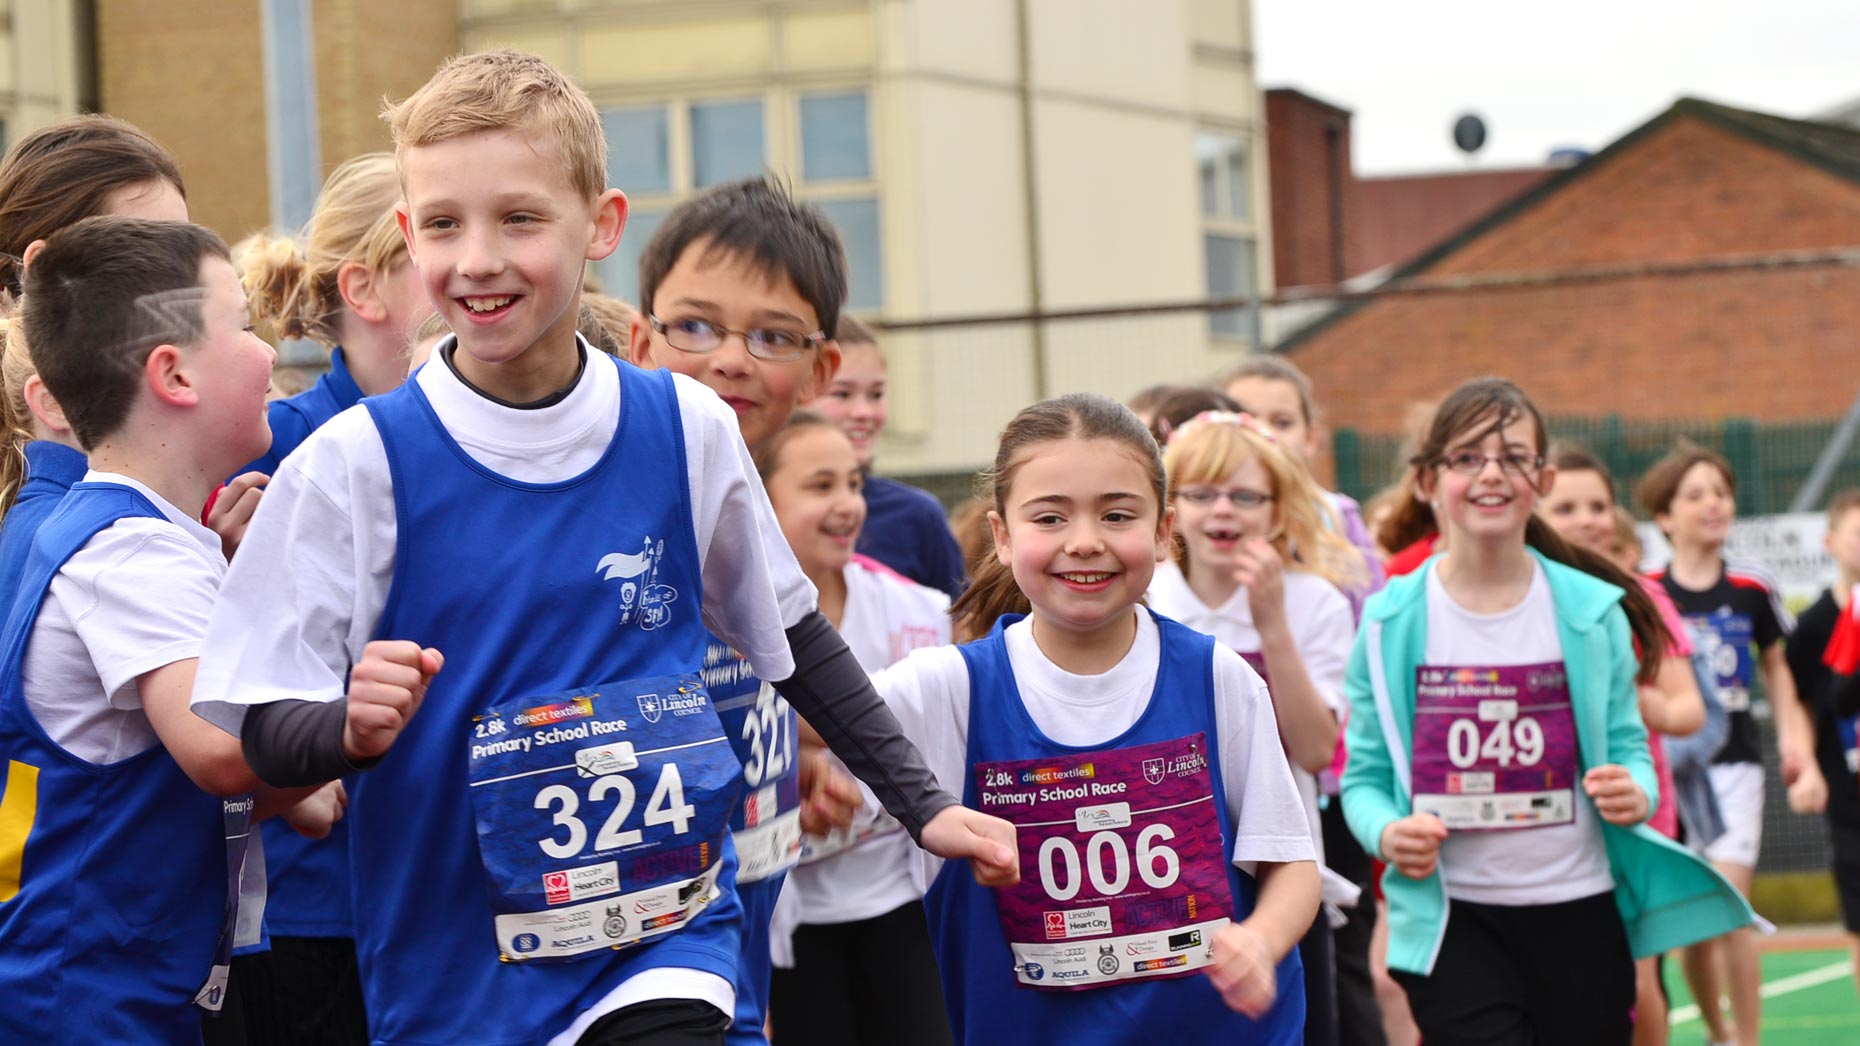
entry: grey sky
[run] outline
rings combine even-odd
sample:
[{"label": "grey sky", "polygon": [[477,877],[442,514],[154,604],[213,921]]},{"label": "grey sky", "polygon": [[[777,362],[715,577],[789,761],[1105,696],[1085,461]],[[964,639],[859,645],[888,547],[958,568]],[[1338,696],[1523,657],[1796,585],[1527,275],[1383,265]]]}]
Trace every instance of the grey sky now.
[{"label": "grey sky", "polygon": [[1461,112],[1476,111],[1487,121],[1488,139],[1476,165],[1490,167],[1539,163],[1554,148],[1570,144],[1596,151],[1685,95],[1791,116],[1810,116],[1860,96],[1860,1],[1846,0],[1568,0],[1550,4],[1520,0],[1253,0],[1258,73],[1262,87],[1291,86],[1352,110],[1354,157],[1359,174],[1380,174],[1466,167],[1449,134],[1453,121]]}]

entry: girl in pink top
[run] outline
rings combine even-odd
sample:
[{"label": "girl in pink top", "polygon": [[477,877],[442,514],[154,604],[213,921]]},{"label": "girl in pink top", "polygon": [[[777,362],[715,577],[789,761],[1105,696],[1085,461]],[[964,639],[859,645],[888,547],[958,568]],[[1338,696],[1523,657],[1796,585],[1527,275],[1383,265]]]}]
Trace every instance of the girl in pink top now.
[{"label": "girl in pink top", "polygon": [[[1612,474],[1598,458],[1578,448],[1563,447],[1552,450],[1557,474],[1553,488],[1540,504],[1540,513],[1565,540],[1600,552],[1636,577],[1640,549],[1631,520],[1615,503]],[[1653,599],[1672,638],[1654,686],[1640,686],[1640,710],[1649,732],[1649,745],[1659,783],[1659,799],[1648,825],[1665,835],[1676,839],[1678,823],[1673,781],[1661,734],[1683,736],[1698,730],[1705,722],[1705,709],[1692,674],[1690,640],[1674,605],[1659,583],[1642,577],[1642,585]],[[1635,1046],[1653,1046],[1667,1042],[1666,1002],[1658,982],[1657,958],[1636,960],[1637,982]]]}]

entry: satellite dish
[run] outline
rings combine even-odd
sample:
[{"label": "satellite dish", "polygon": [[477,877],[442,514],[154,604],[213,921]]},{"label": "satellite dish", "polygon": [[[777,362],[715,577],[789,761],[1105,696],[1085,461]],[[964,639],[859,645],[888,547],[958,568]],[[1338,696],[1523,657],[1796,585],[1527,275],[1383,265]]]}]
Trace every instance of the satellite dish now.
[{"label": "satellite dish", "polygon": [[1469,113],[1458,118],[1453,127],[1453,139],[1456,146],[1470,157],[1482,148],[1486,141],[1487,133],[1483,120],[1477,115]]}]

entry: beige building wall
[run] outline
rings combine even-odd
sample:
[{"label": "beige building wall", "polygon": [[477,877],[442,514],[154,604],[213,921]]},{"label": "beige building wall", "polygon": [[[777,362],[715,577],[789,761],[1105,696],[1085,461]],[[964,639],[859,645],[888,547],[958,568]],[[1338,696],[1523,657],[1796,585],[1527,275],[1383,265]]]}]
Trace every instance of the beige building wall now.
[{"label": "beige building wall", "polygon": [[0,5],[0,123],[4,124],[0,147],[7,147],[35,129],[80,111],[88,58],[77,6],[68,0],[8,0]]},{"label": "beige building wall", "polygon": [[[191,215],[232,241],[271,223],[263,44],[259,0],[190,0],[185,4],[152,3],[145,0],[96,0],[96,40],[99,108],[139,126],[174,153],[187,183]],[[322,174],[356,153],[388,147],[387,132],[377,116],[383,96],[401,97],[418,87],[457,46],[457,0],[315,0],[312,9]]]},{"label": "beige building wall", "polygon": [[[1269,281],[1265,196],[1263,106],[1254,78],[1247,0],[714,0],[699,7],[663,0],[464,0],[460,34],[467,50],[509,46],[539,52],[578,78],[604,110],[661,113],[666,160],[647,190],[616,176],[636,210],[620,254],[636,253],[659,214],[695,190],[695,113],[722,100],[759,100],[765,163],[816,202],[877,199],[879,271],[853,271],[855,293],[883,284],[864,315],[894,321],[1195,301],[1209,295],[1203,237],[1213,233],[1251,243],[1251,269]],[[904,473],[970,469],[992,458],[996,434],[1013,412],[1042,395],[1089,389],[1123,398],[1148,383],[1199,379],[1250,350],[1245,319],[1218,337],[1202,312],[1106,320],[995,324],[888,333],[893,413],[880,466]],[[834,90],[866,93],[870,176],[818,184],[804,171],[800,100]],[[1217,219],[1204,214],[1196,151],[1210,132],[1242,146],[1248,161]],[[603,269],[622,293],[630,291],[630,269],[618,262]]]}]

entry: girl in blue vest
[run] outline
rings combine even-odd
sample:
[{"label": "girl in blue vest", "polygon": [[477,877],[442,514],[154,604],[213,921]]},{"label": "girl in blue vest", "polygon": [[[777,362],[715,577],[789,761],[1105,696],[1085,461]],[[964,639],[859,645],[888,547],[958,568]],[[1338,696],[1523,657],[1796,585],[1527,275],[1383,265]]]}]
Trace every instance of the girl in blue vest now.
[{"label": "girl in blue vest", "polygon": [[1133,413],[1102,396],[1071,395],[1023,409],[1003,432],[992,475],[994,551],[954,609],[959,629],[994,621],[984,640],[918,651],[877,678],[900,719],[943,780],[964,782],[964,803],[1016,822],[1023,874],[1015,887],[981,889],[960,867],[937,868],[925,902],[955,1038],[961,1043],[1300,1042],[1304,1016],[1303,976],[1295,948],[1317,911],[1319,884],[1310,832],[1284,756],[1266,689],[1235,652],[1139,605],[1172,534],[1165,475],[1156,444]]},{"label": "girl in blue vest", "polygon": [[1633,1035],[1634,955],[1650,955],[1753,922],[1749,908],[1729,884],[1690,853],[1645,825],[1658,793],[1635,683],[1654,678],[1667,640],[1658,612],[1639,584],[1594,552],[1569,546],[1534,511],[1554,481],[1542,416],[1516,384],[1488,377],[1463,384],[1442,402],[1414,462],[1417,495],[1431,504],[1449,548],[1368,602],[1347,677],[1349,762],[1341,788],[1345,815],[1359,842],[1388,862],[1389,962],[1428,1044],[1628,1043]]},{"label": "girl in blue vest", "polygon": [[[0,277],[10,295],[18,296],[22,271],[17,261],[33,253],[32,244],[86,217],[102,214],[186,221],[187,213],[181,177],[173,158],[158,144],[127,122],[104,116],[81,116],[53,123],[21,139],[0,163]],[[56,400],[46,391],[29,354],[23,323],[15,316],[8,322],[4,348],[0,354],[0,509],[6,520],[0,535],[0,597],[10,601],[17,590],[34,534],[66,493],[87,471],[88,463]]]},{"label": "girl in blue vest", "polygon": [[[269,474],[316,429],[366,396],[391,391],[405,380],[409,337],[432,307],[419,285],[393,211],[401,191],[391,154],[375,153],[354,157],[331,172],[299,237],[252,236],[235,250],[253,312],[287,338],[309,338],[330,347],[329,369],[309,390],[268,404],[272,447],[218,495],[209,516],[248,520]],[[293,1042],[315,1033],[319,1042],[366,1043],[367,1028],[356,964],[348,869],[349,827],[340,822],[327,838],[312,841],[272,821],[263,827],[269,885],[267,920],[272,950],[241,957],[235,964],[248,1033],[253,1042]]]}]

